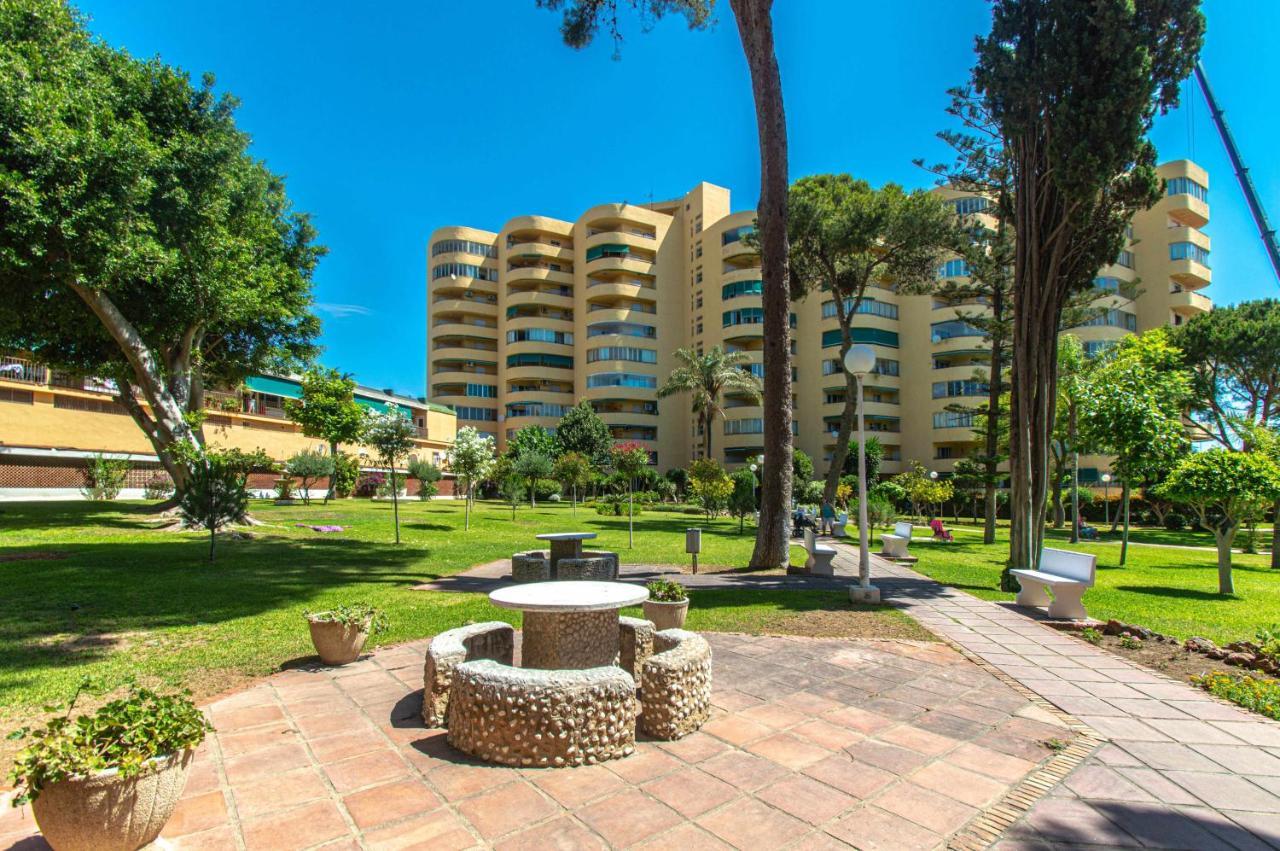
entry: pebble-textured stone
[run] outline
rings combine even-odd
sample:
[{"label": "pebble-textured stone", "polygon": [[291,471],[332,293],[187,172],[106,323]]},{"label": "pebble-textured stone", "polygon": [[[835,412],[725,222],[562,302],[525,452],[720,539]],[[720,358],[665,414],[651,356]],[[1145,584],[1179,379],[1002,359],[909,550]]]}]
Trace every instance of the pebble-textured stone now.
[{"label": "pebble-textured stone", "polygon": [[448,742],[453,746],[480,759],[506,765],[528,767],[557,767],[587,764],[627,756],[634,751],[636,721],[635,682],[627,672],[613,665],[582,670],[535,670],[509,667],[487,659],[462,663],[455,668],[449,709]]},{"label": "pebble-textured stone", "polygon": [[619,653],[619,612],[616,608],[598,611],[558,612],[525,611],[523,617],[522,640],[522,663],[526,668],[547,669],[582,669],[613,665]]},{"label": "pebble-textured stone", "polygon": [[638,686],[642,687],[642,665],[652,654],[655,629],[653,622],[641,618],[619,617],[620,643],[620,666],[636,680]]},{"label": "pebble-textured stone", "polygon": [[653,636],[654,653],[642,666],[641,710],[640,725],[643,732],[657,739],[678,739],[699,728],[709,717],[711,694],[711,671],[712,661],[710,645],[700,636],[687,630],[671,629],[657,632]]},{"label": "pebble-textured stone", "polygon": [[443,727],[447,724],[451,687],[457,665],[473,660],[486,659],[509,665],[514,661],[514,629],[504,622],[483,622],[439,633],[429,644],[426,654],[424,672],[423,720],[428,728]]},{"label": "pebble-textured stone", "polygon": [[513,554],[511,562],[511,576],[514,582],[535,582],[546,581],[551,578],[550,563],[545,551],[530,551]]},{"label": "pebble-textured stone", "polygon": [[583,558],[604,558],[608,560],[610,565],[609,574],[606,578],[606,581],[617,581],[619,574],[619,567],[620,563],[618,554],[611,551],[595,551],[585,550],[581,553]]},{"label": "pebble-textured stone", "polygon": [[579,558],[566,558],[559,561],[557,566],[556,579],[560,581],[613,581],[615,572],[614,565],[607,557],[585,557]]}]

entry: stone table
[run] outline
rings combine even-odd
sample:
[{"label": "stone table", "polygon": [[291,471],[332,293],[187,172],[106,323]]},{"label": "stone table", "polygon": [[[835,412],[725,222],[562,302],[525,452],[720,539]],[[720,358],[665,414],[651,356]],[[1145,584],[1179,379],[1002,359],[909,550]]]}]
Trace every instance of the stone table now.
[{"label": "stone table", "polygon": [[488,595],[495,606],[523,611],[522,666],[526,668],[551,669],[581,669],[612,665],[619,652],[619,612],[621,608],[639,604],[649,598],[647,588],[624,583],[586,581],[558,581],[507,586]]},{"label": "stone table", "polygon": [[557,563],[563,558],[582,558],[582,541],[596,538],[597,534],[593,532],[567,532],[565,533],[549,533],[536,535],[536,539],[550,542],[549,564],[551,578],[557,578]]}]

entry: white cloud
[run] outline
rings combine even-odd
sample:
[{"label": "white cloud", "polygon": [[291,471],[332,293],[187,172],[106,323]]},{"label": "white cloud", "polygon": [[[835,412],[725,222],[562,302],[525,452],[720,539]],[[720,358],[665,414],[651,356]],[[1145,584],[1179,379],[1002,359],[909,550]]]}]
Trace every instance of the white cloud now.
[{"label": "white cloud", "polygon": [[313,305],[317,312],[327,314],[335,318],[345,318],[353,316],[361,316],[373,314],[371,309],[365,306],[357,304],[335,303],[317,302]]}]

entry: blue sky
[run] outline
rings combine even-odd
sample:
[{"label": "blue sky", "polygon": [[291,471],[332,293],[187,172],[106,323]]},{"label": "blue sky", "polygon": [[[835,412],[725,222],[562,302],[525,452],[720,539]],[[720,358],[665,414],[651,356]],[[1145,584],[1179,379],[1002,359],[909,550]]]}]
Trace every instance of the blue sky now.
[{"label": "blue sky", "polygon": [[[675,17],[644,33],[631,19],[618,62],[607,39],[580,53],[561,46],[558,15],[535,8],[533,0],[356,4],[345,0],[82,0],[96,34],[141,56],[157,55],[196,74],[208,70],[243,101],[238,123],[254,137],[254,152],[285,176],[297,209],[310,212],[330,253],[318,269],[316,294],[324,321],[325,362],[354,373],[361,382],[419,396],[424,392],[425,239],[440,224],[467,224],[496,230],[509,217],[534,212],[573,220],[588,206],[608,200],[640,202],[679,195],[702,179],[731,188],[736,210],[754,206],[759,181],[755,129],[748,76],[727,2],[720,0],[716,27],[692,33]],[[900,0],[894,3],[805,0],[776,4],[776,35],[788,119],[792,176],[845,170],[872,183],[930,184],[912,159],[943,160],[948,152],[933,136],[945,123],[946,88],[964,82],[971,64],[973,37],[989,28],[984,0]],[[1209,31],[1203,59],[1272,219],[1280,218],[1280,159],[1273,154],[1280,125],[1272,97],[1280,79],[1280,53],[1273,50],[1280,4],[1242,0],[1205,0]],[[1220,304],[1279,294],[1260,242],[1198,90],[1158,123],[1152,133],[1162,160],[1193,156],[1212,177],[1213,296]]]}]

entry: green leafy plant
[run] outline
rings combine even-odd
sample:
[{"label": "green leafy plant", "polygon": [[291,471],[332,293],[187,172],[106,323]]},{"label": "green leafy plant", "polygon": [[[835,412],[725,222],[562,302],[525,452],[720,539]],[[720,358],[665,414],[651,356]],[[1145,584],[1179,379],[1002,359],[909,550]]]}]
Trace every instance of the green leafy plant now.
[{"label": "green leafy plant", "polygon": [[323,623],[339,623],[349,627],[363,628],[371,635],[377,635],[386,632],[389,627],[389,622],[384,612],[366,603],[359,602],[339,605],[320,611],[307,611],[303,613],[309,621]]},{"label": "green leafy plant", "polygon": [[1276,720],[1280,720],[1280,681],[1243,675],[1234,675],[1218,672],[1193,677],[1193,682],[1212,694],[1237,704],[1245,708]]},{"label": "green leafy plant", "polygon": [[441,479],[443,474],[439,467],[427,460],[415,458],[410,460],[407,466],[408,475],[419,482],[418,498],[423,501],[428,501],[439,492],[437,482]]},{"label": "green leafy plant", "polygon": [[1066,750],[1069,746],[1069,743],[1059,738],[1054,737],[1044,741],[1043,744],[1050,750],[1055,753],[1059,753]]},{"label": "green leafy plant", "polygon": [[1163,526],[1170,531],[1180,531],[1186,527],[1187,523],[1187,519],[1183,514],[1176,512],[1169,512],[1165,517]]},{"label": "green leafy plant", "polygon": [[322,452],[311,450],[304,450],[289,458],[285,466],[285,475],[300,480],[300,491],[305,503],[309,505],[311,486],[317,480],[333,476],[335,465],[333,457]]},{"label": "green leafy plant", "polygon": [[1255,634],[1259,654],[1265,657],[1280,662],[1280,624],[1274,624],[1269,627],[1260,628]]},{"label": "green leafy plant", "polygon": [[166,476],[162,474],[155,474],[144,486],[144,498],[150,500],[159,500],[166,499],[172,495],[174,491],[174,487],[172,481]]},{"label": "green leafy plant", "polygon": [[342,452],[334,456],[335,468],[333,486],[334,496],[340,498],[349,498],[355,489],[359,473],[359,463],[356,457]]},{"label": "green leafy plant", "polygon": [[671,580],[654,580],[646,584],[650,600],[657,602],[679,602],[687,600],[688,596],[683,586],[678,582]]},{"label": "green leafy plant", "polygon": [[276,482],[276,499],[284,500],[294,499],[294,483],[292,478],[287,475],[282,475]]},{"label": "green leafy plant", "polygon": [[1094,645],[1099,645],[1102,643],[1103,635],[1098,629],[1091,627],[1087,627],[1081,631],[1081,637],[1087,642]]},{"label": "green leafy plant", "polygon": [[1125,634],[1120,637],[1119,643],[1122,648],[1132,650],[1140,649],[1143,646],[1141,640],[1131,635]]},{"label": "green leafy plant", "polygon": [[[190,692],[162,695],[131,683],[127,695],[107,703],[94,712],[71,717],[81,694],[92,693],[90,681],[84,680],[79,686],[63,712],[38,729],[22,728],[9,735],[9,739],[29,742],[18,754],[8,778],[15,786],[14,807],[36,799],[46,786],[66,779],[86,776],[98,771],[116,769],[123,778],[137,775],[150,760],[196,747],[212,728],[189,697]],[[61,707],[49,707],[53,712]]]},{"label": "green leafy plant", "polygon": [[102,453],[98,453],[87,460],[85,468],[82,472],[85,484],[81,491],[88,499],[100,501],[114,500],[124,486],[130,466],[129,460],[106,458]]},{"label": "green leafy plant", "polygon": [[242,520],[247,512],[248,496],[245,487],[246,474],[241,470],[236,459],[220,453],[212,453],[193,466],[186,490],[181,493],[179,510],[185,522],[191,527],[207,529],[210,536],[209,561],[214,561],[217,530],[222,526]]}]

